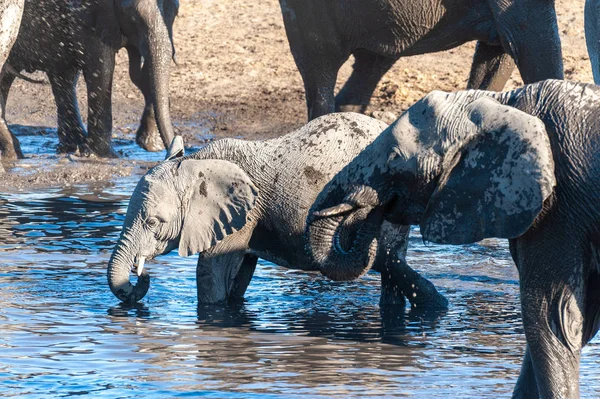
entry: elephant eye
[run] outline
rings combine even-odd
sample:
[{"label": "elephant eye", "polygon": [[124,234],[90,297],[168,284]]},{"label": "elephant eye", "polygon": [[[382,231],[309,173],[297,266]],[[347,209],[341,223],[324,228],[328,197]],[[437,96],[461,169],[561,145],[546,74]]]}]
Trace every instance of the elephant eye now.
[{"label": "elephant eye", "polygon": [[146,223],[150,228],[154,228],[155,227],[159,224],[159,220],[158,219],[154,217],[151,217],[147,219]]}]

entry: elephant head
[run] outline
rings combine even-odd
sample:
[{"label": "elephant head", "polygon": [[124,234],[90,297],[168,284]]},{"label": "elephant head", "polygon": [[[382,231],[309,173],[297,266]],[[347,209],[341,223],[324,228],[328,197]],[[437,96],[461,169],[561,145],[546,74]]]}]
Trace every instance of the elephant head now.
[{"label": "elephant head", "polygon": [[106,5],[99,6],[100,12],[96,20],[96,28],[104,40],[116,49],[126,47],[130,56],[130,74],[134,83],[144,91],[148,91],[151,98],[156,124],[162,140],[162,145],[141,143],[146,150],[156,150],[165,148],[170,144],[174,136],[169,109],[169,85],[171,60],[175,55],[173,40],[173,24],[179,8],[179,0],[108,0]]},{"label": "elephant head", "polygon": [[[527,231],[541,211],[543,203],[551,194],[555,185],[554,166],[549,140],[542,121],[517,109],[501,104],[484,92],[468,91],[454,94],[432,92],[408,110],[326,185],[313,205],[307,221],[309,248],[325,275],[338,280],[356,278],[369,268],[375,255],[377,223],[381,223],[380,212],[389,222],[405,225],[420,225],[423,239],[430,242],[453,244],[473,243],[487,237],[515,238]],[[353,227],[353,236],[364,234],[371,239],[355,239],[351,247],[344,248],[340,243],[348,242],[346,224],[354,224],[353,220],[361,220],[362,228]],[[336,263],[342,255],[353,254],[354,262]]]},{"label": "elephant head", "polygon": [[[215,160],[197,160],[184,158],[168,160],[151,169],[139,182],[131,198],[122,231],[108,264],[108,281],[112,292],[123,302],[134,302],[143,298],[149,287],[149,278],[144,266],[145,261],[178,248],[180,256],[188,256],[202,252],[213,246],[228,235],[242,228],[246,223],[257,196],[257,190],[246,174],[236,165],[227,161]],[[137,269],[138,281],[136,285],[132,285],[129,278],[132,268]]]}]

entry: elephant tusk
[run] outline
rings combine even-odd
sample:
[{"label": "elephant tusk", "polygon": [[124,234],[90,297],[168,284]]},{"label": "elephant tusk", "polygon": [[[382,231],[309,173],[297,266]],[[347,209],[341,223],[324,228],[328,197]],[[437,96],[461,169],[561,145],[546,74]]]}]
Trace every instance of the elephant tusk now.
[{"label": "elephant tusk", "polygon": [[142,256],[138,259],[138,263],[136,268],[137,276],[140,277],[142,273],[144,266],[145,261],[145,257],[143,256]]},{"label": "elephant tusk", "polygon": [[341,204],[312,213],[318,217],[331,217],[335,216],[352,211],[356,207],[348,203],[341,203]]}]

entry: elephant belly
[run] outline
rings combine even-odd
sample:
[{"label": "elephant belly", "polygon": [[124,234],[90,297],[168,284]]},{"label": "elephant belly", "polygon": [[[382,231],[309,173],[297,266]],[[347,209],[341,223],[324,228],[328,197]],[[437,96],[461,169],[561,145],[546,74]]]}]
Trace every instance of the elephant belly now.
[{"label": "elephant belly", "polygon": [[[495,25],[491,11],[485,2],[481,1],[476,4],[470,1],[458,0],[447,2],[442,6],[438,0],[432,0],[423,2],[403,1],[398,4],[390,6],[390,10],[383,10],[381,18],[370,26],[380,27],[376,30],[357,33],[361,37],[356,41],[361,44],[356,48],[363,48],[391,58],[443,51],[477,39],[494,45],[498,43],[495,32]],[[385,29],[381,28],[381,20],[388,20]]]},{"label": "elephant belly", "polygon": [[305,250],[305,241],[302,233],[288,233],[262,228],[259,226],[255,229],[249,245],[251,251],[254,255],[283,267],[294,270],[315,271],[319,270],[318,265],[314,263]]}]

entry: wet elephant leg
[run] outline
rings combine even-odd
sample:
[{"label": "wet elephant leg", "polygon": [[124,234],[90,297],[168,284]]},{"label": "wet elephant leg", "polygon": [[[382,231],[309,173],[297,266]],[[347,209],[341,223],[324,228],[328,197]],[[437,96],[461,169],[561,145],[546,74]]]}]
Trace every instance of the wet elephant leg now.
[{"label": "wet elephant leg", "polygon": [[254,274],[256,268],[258,257],[254,255],[249,254],[244,256],[242,263],[233,283],[233,285],[228,297],[228,302],[238,302],[242,300]]},{"label": "wet elephant leg", "polygon": [[497,91],[502,91],[511,74],[515,67],[514,61],[510,55],[505,52],[502,46],[489,45],[478,41],[473,60],[469,79],[467,89],[475,89]]},{"label": "wet elephant leg", "polygon": [[527,346],[518,380],[513,392],[512,399],[520,399],[539,398],[539,394],[535,377],[529,346]]},{"label": "wet elephant leg", "polygon": [[136,135],[136,142],[139,146],[148,151],[160,151],[165,149],[156,121],[154,109],[154,104],[152,99],[150,73],[147,61],[142,68],[141,55],[137,49],[127,47],[129,59],[129,72],[131,80],[142,93],[144,97],[145,103],[144,109]]},{"label": "wet elephant leg", "polygon": [[252,277],[256,261],[252,264],[253,255],[247,254],[248,244],[254,228],[254,224],[250,223],[237,232],[227,237],[208,250],[200,254],[198,261],[196,272],[198,304],[213,304],[226,302],[232,294],[238,296],[243,294]]},{"label": "wet elephant leg", "polygon": [[80,113],[77,98],[76,89],[76,85],[79,73],[75,70],[70,71],[64,71],[61,75],[52,74],[48,74],[53,93],[57,107],[57,130],[59,141],[57,152],[62,153],[70,153],[84,150],[85,146],[86,136],[85,128]]},{"label": "wet elephant leg", "polygon": [[370,102],[371,97],[378,83],[386,72],[394,65],[396,59],[378,55],[368,50],[357,50],[354,54],[355,62],[353,66],[353,72],[348,80],[335,98],[335,106],[336,112],[355,112],[364,113]]},{"label": "wet elephant leg", "polygon": [[405,261],[408,243],[409,226],[394,225],[386,222],[382,226],[380,237],[380,247],[374,266],[376,270],[380,271],[382,280],[382,291],[380,305],[405,303],[404,297],[408,298],[413,309],[439,310],[447,309],[448,305],[447,299],[439,293],[433,284],[409,266]]},{"label": "wet elephant leg", "polygon": [[[514,393],[514,397],[524,397],[536,389],[531,386],[535,381],[540,398],[579,398],[579,378],[580,358],[583,341],[585,299],[584,270],[584,261],[579,240],[576,235],[567,231],[557,232],[551,237],[537,232],[550,231],[541,224],[535,231],[530,231],[518,239],[511,241],[511,252],[519,270],[522,315],[528,348],[518,385]],[[544,222],[557,226],[546,218]]]},{"label": "wet elephant leg", "polygon": [[5,120],[6,112],[6,101],[8,97],[8,93],[15,78],[12,74],[2,73],[0,104],[2,112],[2,116],[0,122],[0,156],[4,159],[15,159],[24,157],[20,147],[20,143],[14,134],[10,130]]},{"label": "wet elephant leg", "polygon": [[90,151],[101,157],[118,157],[112,146],[112,90],[115,61],[115,53],[113,49],[104,45],[97,45],[97,54],[90,55],[90,60],[83,72],[86,83],[88,100],[88,136],[87,145]]}]

